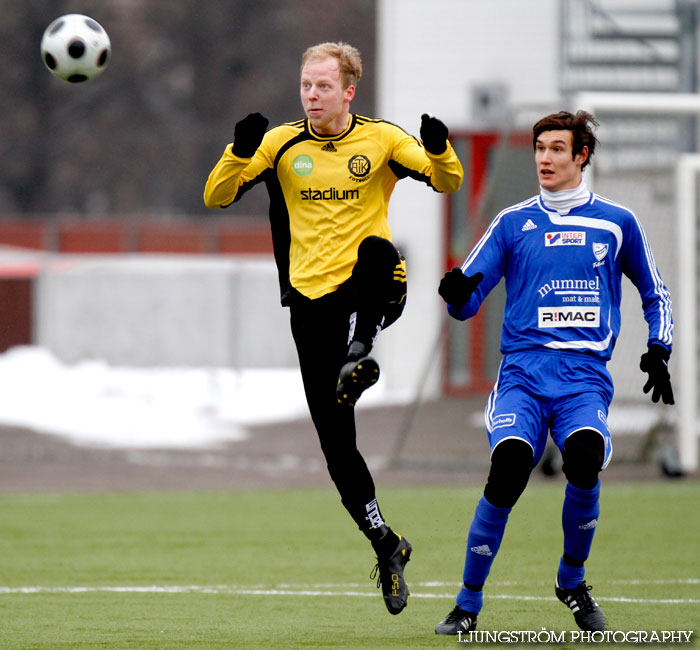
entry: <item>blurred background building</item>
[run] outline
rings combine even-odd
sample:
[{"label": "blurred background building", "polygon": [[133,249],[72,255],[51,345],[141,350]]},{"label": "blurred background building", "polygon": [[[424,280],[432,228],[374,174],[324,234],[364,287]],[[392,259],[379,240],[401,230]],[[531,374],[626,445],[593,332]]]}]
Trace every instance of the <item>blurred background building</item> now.
[{"label": "blurred background building", "polygon": [[[0,0],[1,171],[0,176],[0,244],[7,246],[0,262],[0,350],[23,342],[47,346],[67,362],[92,356],[127,365],[176,364],[294,366],[295,358],[284,311],[278,305],[263,186],[224,212],[206,211],[201,198],[206,176],[233,135],[233,124],[249,112],[260,111],[274,124],[302,117],[298,93],[299,58],[307,46],[326,40],[346,40],[362,50],[365,69],[352,110],[390,120],[417,135],[422,112],[435,113],[447,123],[467,174],[460,194],[445,198],[411,182],[399,183],[389,212],[394,237],[408,259],[409,296],[405,315],[378,344],[385,385],[416,400],[489,390],[499,362],[498,342],[503,298],[496,291],[478,317],[467,324],[447,323],[436,289],[442,272],[461,261],[499,209],[537,193],[529,132],[534,121],[548,112],[593,108],[600,123],[601,147],[587,181],[595,190],[630,206],[642,220],[672,295],[681,293],[676,165],[681,156],[697,151],[697,108],[679,109],[673,98],[694,96],[698,88],[698,0],[492,0],[478,3],[461,0],[249,0],[225,1],[71,0]],[[75,86],[58,81],[44,69],[38,52],[42,31],[56,16],[71,12],[90,14],[108,30],[114,50],[108,70],[95,81]],[[632,402],[644,429],[667,417],[665,410],[642,410],[638,359],[646,344],[646,331],[635,290],[628,285],[620,344],[612,366],[619,402]],[[662,109],[622,111],[594,103],[601,93],[639,93],[662,98]],[[697,343],[690,342],[682,356],[697,358]],[[696,312],[697,299],[676,308]],[[697,402],[696,369],[692,401]]]}]

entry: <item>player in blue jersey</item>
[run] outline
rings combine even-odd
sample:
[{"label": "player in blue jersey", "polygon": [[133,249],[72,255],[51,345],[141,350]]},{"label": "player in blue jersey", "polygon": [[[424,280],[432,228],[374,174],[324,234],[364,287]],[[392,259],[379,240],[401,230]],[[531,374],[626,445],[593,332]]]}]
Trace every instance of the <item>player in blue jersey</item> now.
[{"label": "player in blue jersey", "polygon": [[605,363],[610,359],[620,328],[621,277],[626,274],[638,289],[649,330],[648,349],[641,357],[640,369],[649,375],[643,392],[652,391],[653,402],[674,403],[667,363],[671,352],[673,327],[669,293],[661,278],[642,227],[632,210],[588,191],[581,174],[595,151],[594,118],[584,110],[574,114],[562,112],[544,117],[533,126],[533,143],[540,194],[506,209],[498,215],[462,265],[446,274],[438,287],[451,316],[462,321],[475,315],[484,299],[504,276],[507,294],[501,339],[502,363],[484,414],[491,451],[490,473],[469,529],[462,587],[453,610],[435,627],[438,634],[456,634],[474,629],[483,603],[482,589],[503,538],[508,516],[527,484],[531,472],[541,458],[549,434],[562,453],[563,472],[567,480],[562,513],[563,551],[555,578],[555,595],[570,608],[580,629],[595,631],[605,629],[605,618],[584,579],[584,562],[588,559],[599,515],[600,472],[610,461],[613,447],[606,419],[614,388]]}]

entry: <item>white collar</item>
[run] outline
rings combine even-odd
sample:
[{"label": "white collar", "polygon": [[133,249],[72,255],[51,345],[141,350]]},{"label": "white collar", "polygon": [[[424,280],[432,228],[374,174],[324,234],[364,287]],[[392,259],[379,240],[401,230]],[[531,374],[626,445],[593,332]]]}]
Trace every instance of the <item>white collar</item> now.
[{"label": "white collar", "polygon": [[540,193],[543,201],[546,207],[554,210],[561,215],[567,215],[571,209],[584,204],[589,200],[590,194],[584,180],[581,180],[581,182],[576,188],[552,192],[540,187]]}]

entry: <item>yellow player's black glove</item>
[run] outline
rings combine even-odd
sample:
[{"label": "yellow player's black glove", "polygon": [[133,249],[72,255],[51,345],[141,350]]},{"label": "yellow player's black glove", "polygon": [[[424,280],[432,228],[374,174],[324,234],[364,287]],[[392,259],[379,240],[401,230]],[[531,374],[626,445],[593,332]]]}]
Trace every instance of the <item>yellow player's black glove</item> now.
[{"label": "yellow player's black glove", "polygon": [[253,157],[263,138],[269,122],[261,113],[251,113],[237,123],[234,128],[234,141],[232,151],[235,156],[243,158],[249,158]]},{"label": "yellow player's black glove", "polygon": [[445,152],[447,148],[447,140],[449,133],[445,124],[437,118],[426,113],[421,116],[420,136],[426,150],[433,155],[439,155]]}]

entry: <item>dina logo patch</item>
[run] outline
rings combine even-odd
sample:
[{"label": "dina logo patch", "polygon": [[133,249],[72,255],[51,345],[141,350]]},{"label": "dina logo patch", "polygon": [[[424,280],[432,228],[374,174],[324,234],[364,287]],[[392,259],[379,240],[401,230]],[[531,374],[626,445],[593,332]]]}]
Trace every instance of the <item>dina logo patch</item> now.
[{"label": "dina logo patch", "polygon": [[305,177],[311,174],[313,171],[314,166],[312,158],[310,156],[302,154],[296,157],[292,164],[292,166],[294,173],[301,177]]}]

